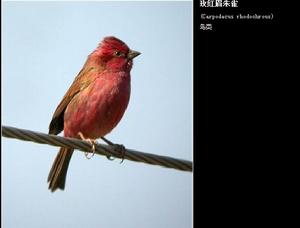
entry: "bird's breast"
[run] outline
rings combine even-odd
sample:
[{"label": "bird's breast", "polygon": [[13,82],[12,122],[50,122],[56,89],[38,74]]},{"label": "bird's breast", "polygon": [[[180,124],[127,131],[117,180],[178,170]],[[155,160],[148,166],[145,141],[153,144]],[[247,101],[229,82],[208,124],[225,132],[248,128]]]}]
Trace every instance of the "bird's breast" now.
[{"label": "bird's breast", "polygon": [[99,77],[89,86],[74,97],[68,106],[64,118],[64,128],[65,136],[74,137],[81,131],[85,137],[94,138],[98,138],[103,136],[110,132],[120,121],[127,107],[130,96],[130,76],[123,73],[115,73],[106,77]]}]

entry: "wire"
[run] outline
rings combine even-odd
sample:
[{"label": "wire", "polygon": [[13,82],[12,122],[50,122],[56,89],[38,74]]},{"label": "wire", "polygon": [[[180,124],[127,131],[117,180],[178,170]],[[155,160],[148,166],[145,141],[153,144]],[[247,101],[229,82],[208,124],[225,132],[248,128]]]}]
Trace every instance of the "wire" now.
[{"label": "wire", "polygon": [[[16,128],[8,126],[2,126],[2,136],[12,138],[43,144],[48,144],[53,146],[70,148],[92,153],[91,146],[92,145],[87,142],[79,139],[63,137],[55,135],[41,133],[23,129]],[[155,165],[159,165],[168,168],[172,168],[178,170],[184,171],[188,171],[192,172],[192,162],[190,161],[164,156],[147,153],[142,152],[126,148],[126,151],[124,155],[124,159],[137,162],[142,162],[148,164]],[[113,146],[106,145],[97,143],[95,149],[95,153],[99,155],[110,156],[122,159],[122,154],[114,150]]]}]

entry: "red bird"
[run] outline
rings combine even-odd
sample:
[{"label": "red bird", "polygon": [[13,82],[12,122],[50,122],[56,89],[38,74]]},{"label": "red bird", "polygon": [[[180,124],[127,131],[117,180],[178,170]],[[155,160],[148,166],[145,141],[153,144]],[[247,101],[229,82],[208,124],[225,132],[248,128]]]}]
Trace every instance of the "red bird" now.
[{"label": "red bird", "polygon": [[[130,73],[133,63],[133,59],[141,53],[131,50],[124,42],[114,37],[105,37],[96,49],[88,57],[82,69],[79,73],[59,104],[54,113],[49,128],[49,134],[59,134],[63,129],[65,137],[80,138],[84,137],[93,140],[104,136],[110,132],[118,123],[121,119],[127,107],[130,96]],[[53,164],[48,177],[49,188],[52,192],[59,188],[64,190],[68,166],[74,149],[69,149],[61,147]]]}]

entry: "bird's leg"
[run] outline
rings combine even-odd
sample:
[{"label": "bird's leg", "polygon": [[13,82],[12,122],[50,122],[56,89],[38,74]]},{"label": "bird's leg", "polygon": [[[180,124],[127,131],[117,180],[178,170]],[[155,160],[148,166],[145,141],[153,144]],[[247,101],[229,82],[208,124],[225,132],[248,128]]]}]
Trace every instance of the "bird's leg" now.
[{"label": "bird's leg", "polygon": [[[126,150],[124,146],[125,145],[120,144],[116,144],[110,141],[104,137],[101,137],[101,139],[107,143],[109,145],[113,147],[114,151],[115,151],[121,154],[121,157],[122,159],[120,163],[122,163],[124,160]],[[110,160],[115,160],[110,158],[112,156],[108,156],[106,157]]]},{"label": "bird's leg", "polygon": [[[109,145],[115,145],[110,141],[108,140],[104,137],[102,137],[100,138],[104,141]],[[106,156],[108,160],[112,160],[111,161],[115,159],[110,157],[112,156],[111,155],[107,155],[109,156]]]},{"label": "bird's leg", "polygon": [[95,139],[85,138],[81,132],[78,132],[78,134],[82,140],[86,141],[91,144],[92,148],[92,152],[93,152],[91,156],[89,158],[88,153],[89,152],[85,152],[85,155],[87,159],[90,159],[94,156],[95,152],[95,147],[96,143],[97,143]]}]

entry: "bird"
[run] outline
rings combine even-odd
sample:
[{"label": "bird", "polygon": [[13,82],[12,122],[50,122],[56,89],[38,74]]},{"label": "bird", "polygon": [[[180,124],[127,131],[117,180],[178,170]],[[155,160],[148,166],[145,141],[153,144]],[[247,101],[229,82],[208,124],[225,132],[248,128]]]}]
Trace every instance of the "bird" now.
[{"label": "bird", "polygon": [[[129,103],[131,87],[131,78],[130,74],[133,64],[133,59],[142,53],[132,50],[121,40],[113,36],[108,36],[103,39],[92,53],[87,58],[85,63],[80,71],[58,105],[52,117],[49,127],[49,134],[56,135],[63,131],[64,137],[68,137],[80,139],[84,139],[90,142],[94,142],[98,138],[103,138],[115,128],[121,119]],[[49,189],[52,193],[58,189],[64,190],[69,163],[73,153],[74,149],[61,147],[53,163],[48,176]]]}]

